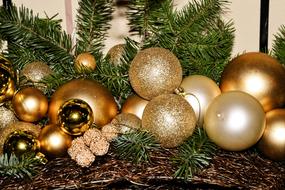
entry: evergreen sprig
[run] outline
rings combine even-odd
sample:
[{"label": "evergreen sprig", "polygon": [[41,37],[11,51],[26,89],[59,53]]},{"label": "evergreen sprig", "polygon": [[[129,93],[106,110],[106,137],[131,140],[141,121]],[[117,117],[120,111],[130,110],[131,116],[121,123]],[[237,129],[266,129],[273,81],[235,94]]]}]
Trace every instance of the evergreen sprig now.
[{"label": "evergreen sprig", "polygon": [[213,154],[215,153],[216,147],[208,138],[205,132],[202,128],[197,128],[194,133],[185,143],[180,146],[179,153],[172,159],[174,164],[174,165],[178,166],[178,168],[173,176],[182,178],[186,180],[187,179],[191,179],[195,173],[209,164]]},{"label": "evergreen sprig", "polygon": [[285,25],[282,25],[279,29],[278,33],[275,35],[274,36],[275,38],[273,42],[272,50],[272,54],[279,60],[281,64],[285,64]]}]

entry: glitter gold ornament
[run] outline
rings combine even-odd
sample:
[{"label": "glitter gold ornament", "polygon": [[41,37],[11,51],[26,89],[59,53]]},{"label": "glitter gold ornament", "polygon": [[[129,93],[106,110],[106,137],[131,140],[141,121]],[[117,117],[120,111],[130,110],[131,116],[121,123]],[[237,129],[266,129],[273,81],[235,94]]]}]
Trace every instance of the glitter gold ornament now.
[{"label": "glitter gold ornament", "polygon": [[3,128],[8,127],[10,123],[14,123],[14,122],[18,121],[16,117],[12,111],[2,106],[0,108],[0,131],[2,127]]},{"label": "glitter gold ornament", "polygon": [[274,109],[266,113],[266,125],[265,130],[261,139],[258,144],[258,148],[260,149],[262,153],[268,157],[273,160],[280,161],[284,161],[285,159],[285,109]]},{"label": "glitter gold ornament", "polygon": [[0,132],[0,155],[4,153],[8,153],[7,150],[10,153],[14,152],[18,155],[20,155],[25,152],[28,151],[34,151],[38,149],[39,147],[38,141],[36,139],[38,138],[40,131],[40,126],[35,125],[31,123],[18,121],[12,123],[7,127],[2,129]]},{"label": "glitter gold ornament", "polygon": [[52,96],[50,101],[48,114],[51,123],[58,123],[58,112],[63,103],[71,99],[79,99],[84,101],[91,107],[93,114],[94,123],[98,126],[102,126],[110,122],[116,115],[118,110],[117,105],[112,94],[108,91],[109,90],[94,80],[82,79],[75,79],[58,88]]},{"label": "glitter gold ornament", "polygon": [[72,138],[71,136],[62,131],[58,125],[54,124],[51,124],[44,126],[40,133],[38,138],[40,145],[40,150],[42,153],[48,157],[60,157],[64,156],[67,152],[67,149],[71,146]]},{"label": "glitter gold ornament", "polygon": [[142,119],[143,112],[145,107],[149,101],[142,98],[134,94],[135,95],[130,95],[126,100],[123,105],[121,111],[123,113],[130,113],[135,115],[141,119]]},{"label": "glitter gold ornament", "polygon": [[137,94],[145,99],[149,100],[161,94],[168,93],[172,93],[180,84],[182,80],[182,68],[178,59],[172,52],[168,50],[163,48],[156,48],[148,48],[141,51],[137,54],[131,63],[129,71],[129,77],[131,85],[134,90]]},{"label": "glitter gold ornament", "polygon": [[46,114],[48,109],[48,100],[46,96],[39,90],[35,88],[31,87],[27,87],[18,91],[15,95],[12,100],[12,105],[15,112],[19,119],[24,120],[22,121],[33,122],[38,121],[43,118]]},{"label": "glitter gold ornament", "polygon": [[285,70],[283,66],[274,58],[266,54],[258,52],[249,52],[241,55],[233,59],[225,68],[222,74],[220,84],[221,91],[224,92],[235,90],[239,90],[248,93],[252,95],[260,101],[265,111],[266,112],[270,110],[275,108],[280,107],[285,104],[285,85],[283,84],[285,80]]},{"label": "glitter gold ornament", "polygon": [[141,129],[141,119],[136,116],[136,115],[129,113],[121,113],[117,115],[111,122],[112,125],[116,126],[117,129],[120,134],[125,134],[139,129],[140,127]]},{"label": "glitter gold ornament", "polygon": [[250,95],[244,92],[238,91],[229,91],[221,94],[215,98],[209,106],[204,117],[204,127],[207,134],[210,139],[215,143],[222,148],[226,150],[233,151],[239,151],[244,150],[256,144],[261,137],[264,131],[265,127],[265,114],[261,104],[257,99]]},{"label": "glitter gold ornament", "polygon": [[108,142],[110,142],[117,137],[118,137],[119,131],[119,129],[114,125],[110,123],[106,125],[105,125],[101,128],[101,132],[104,137],[105,137]]},{"label": "glitter gold ornament", "polygon": [[125,44],[118,44],[110,48],[108,52],[107,51],[107,56],[111,57],[110,58],[110,63],[114,64],[115,65],[119,65],[121,64],[121,60],[119,59],[121,59],[124,52]]},{"label": "glitter gold ornament", "polygon": [[96,61],[94,57],[91,53],[85,52],[80,54],[76,57],[76,59],[74,65],[76,70],[80,72],[85,69],[91,70],[95,70],[96,66]]},{"label": "glitter gold ornament", "polygon": [[163,147],[170,148],[176,147],[183,143],[187,138],[191,136],[194,130],[196,123],[196,117],[193,109],[187,101],[182,97],[178,95],[172,94],[165,94],[154,98],[149,102],[145,108],[142,119],[142,128],[147,130],[154,135]]},{"label": "glitter gold ornament", "polygon": [[51,68],[45,63],[38,61],[34,61],[36,62],[32,62],[25,65],[20,73],[24,76],[29,80],[35,83],[37,83],[41,81],[44,78],[50,75],[52,72]]},{"label": "glitter gold ornament", "polygon": [[93,115],[91,107],[84,101],[79,99],[70,99],[63,103],[64,104],[60,107],[58,115],[59,123],[60,126],[63,131],[70,135],[81,135],[92,125],[93,121]]}]

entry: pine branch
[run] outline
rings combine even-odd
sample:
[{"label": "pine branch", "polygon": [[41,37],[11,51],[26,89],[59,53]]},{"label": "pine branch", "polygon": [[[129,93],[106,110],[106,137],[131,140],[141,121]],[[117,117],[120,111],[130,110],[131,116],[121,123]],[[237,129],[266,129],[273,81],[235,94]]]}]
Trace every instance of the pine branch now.
[{"label": "pine branch", "polygon": [[173,159],[173,163],[178,166],[178,168],[175,173],[175,177],[181,177],[185,179],[187,179],[192,178],[194,174],[198,172],[201,169],[208,165],[216,149],[216,147],[208,138],[205,132],[202,128],[197,128],[192,136],[182,145],[181,146],[178,155],[176,155]]},{"label": "pine branch", "polygon": [[278,33],[274,35],[275,38],[273,42],[272,52],[275,57],[279,60],[281,64],[285,64],[285,25],[282,25],[279,29]]}]

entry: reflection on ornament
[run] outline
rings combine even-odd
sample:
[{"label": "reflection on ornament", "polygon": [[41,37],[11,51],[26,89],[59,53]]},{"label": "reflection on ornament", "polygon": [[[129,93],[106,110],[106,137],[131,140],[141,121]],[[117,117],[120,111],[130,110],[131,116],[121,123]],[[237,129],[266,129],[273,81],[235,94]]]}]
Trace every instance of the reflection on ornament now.
[{"label": "reflection on ornament", "polygon": [[172,52],[166,49],[162,48],[148,48],[139,52],[135,57],[131,63],[129,71],[129,76],[131,85],[134,90],[137,94],[145,99],[149,100],[161,94],[172,93],[180,84],[182,80],[182,68],[178,59]]},{"label": "reflection on ornament", "polygon": [[21,74],[27,78],[29,80],[36,83],[41,81],[44,78],[50,75],[52,72],[51,68],[45,63],[38,61],[34,61],[36,62],[29,63],[24,66],[21,72]]},{"label": "reflection on ornament", "polygon": [[165,94],[156,97],[149,102],[145,108],[142,119],[142,128],[147,130],[154,135],[163,147],[170,148],[178,146],[184,142],[187,138],[191,136],[194,130],[196,123],[196,117],[194,111],[190,105],[185,99],[178,95],[172,94]]},{"label": "reflection on ornament", "polygon": [[95,70],[96,66],[96,61],[94,57],[91,53],[85,52],[86,53],[82,53],[77,56],[74,64],[76,70],[80,72],[85,69],[91,70]]},{"label": "reflection on ornament", "polygon": [[0,109],[0,131],[2,127],[3,128],[8,127],[9,124],[14,122],[18,121],[16,117],[13,112],[14,111],[12,111],[8,109],[3,106],[1,106]]},{"label": "reflection on ornament", "polygon": [[123,105],[121,111],[123,113],[130,113],[135,115],[141,119],[142,119],[143,112],[145,107],[149,101],[142,98],[134,94],[135,95],[130,95],[126,100]]},{"label": "reflection on ornament", "polygon": [[20,119],[24,121],[31,122],[39,121],[41,119],[46,115],[48,108],[48,100],[45,96],[41,91],[37,89],[32,87],[28,87],[20,90],[16,93],[12,100],[13,109],[18,117]]},{"label": "reflection on ornament", "polygon": [[81,135],[92,125],[93,121],[93,115],[92,110],[88,104],[85,101],[77,99],[71,99],[67,101],[60,107],[58,115],[59,120],[59,124],[62,130],[68,134],[71,135]]},{"label": "reflection on ornament", "polygon": [[50,102],[48,114],[51,123],[58,123],[58,112],[63,103],[71,99],[79,99],[84,101],[91,107],[93,114],[94,123],[98,126],[102,126],[108,123],[116,116],[118,108],[113,96],[108,90],[108,89],[103,86],[95,80],[81,79],[75,79],[59,87],[52,96]]},{"label": "reflection on ornament", "polygon": [[220,87],[222,92],[225,92],[235,90],[239,90],[250,94],[260,101],[263,107],[266,112],[270,110],[275,108],[280,107],[285,104],[285,87],[283,84],[285,80],[285,70],[283,66],[275,59],[266,54],[258,52],[252,52],[243,54],[233,59],[225,68],[222,74],[221,78]]},{"label": "reflection on ornament", "polygon": [[265,114],[263,110],[262,105],[252,96],[246,93],[239,91],[232,91],[223,93],[215,98],[209,106],[204,117],[204,127],[208,136],[212,141],[225,150],[236,151],[244,150],[254,145],[261,137],[263,133],[265,126]]},{"label": "reflection on ornament", "polygon": [[118,44],[109,49],[108,53],[107,51],[107,56],[111,57],[110,58],[110,63],[114,64],[115,65],[119,65],[121,64],[121,60],[119,59],[121,59],[124,52],[125,44]]},{"label": "reflection on ornament", "polygon": [[280,161],[284,161],[285,159],[285,109],[275,109],[266,113],[266,125],[265,130],[261,139],[259,142],[258,147],[266,156],[273,160]]}]

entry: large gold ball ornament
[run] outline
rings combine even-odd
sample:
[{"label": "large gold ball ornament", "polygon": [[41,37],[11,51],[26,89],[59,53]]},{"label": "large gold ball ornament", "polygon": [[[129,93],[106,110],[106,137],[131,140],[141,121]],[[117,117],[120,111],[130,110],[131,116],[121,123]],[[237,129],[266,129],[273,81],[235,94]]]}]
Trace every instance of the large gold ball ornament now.
[{"label": "large gold ball ornament", "polygon": [[17,116],[20,120],[30,122],[34,122],[38,121],[43,118],[46,114],[48,109],[48,100],[46,96],[39,90],[35,88],[31,87],[27,87],[18,91],[15,95],[12,100],[12,105],[15,112]]},{"label": "large gold ball ornament", "polygon": [[182,97],[178,95],[172,94],[163,94],[152,99],[146,106],[143,114],[142,121],[142,128],[145,129],[155,136],[162,146],[166,148],[171,148],[176,147],[183,143],[187,138],[191,136],[193,132],[196,125],[196,117],[193,109],[189,103]]},{"label": "large gold ball ornament", "polygon": [[285,159],[285,109],[274,109],[266,113],[266,125],[265,130],[261,139],[258,144],[258,148],[260,149],[262,153],[268,157],[273,160],[280,161],[284,161]]},{"label": "large gold ball ornament", "polygon": [[84,70],[85,69],[91,70],[95,70],[96,66],[96,62],[95,58],[92,54],[88,52],[85,52],[80,54],[76,57],[75,61],[74,66],[76,70],[80,72]]},{"label": "large gold ball ornament", "polygon": [[110,59],[110,63],[114,64],[115,65],[120,65],[121,63],[121,59],[123,55],[125,46],[125,44],[118,44],[114,46],[109,49],[107,53],[107,57],[108,55]]},{"label": "large gold ball ornament", "polygon": [[225,68],[222,74],[220,84],[221,91],[224,92],[235,90],[239,90],[248,93],[252,95],[260,101],[265,111],[266,112],[272,109],[280,107],[285,104],[285,87],[284,83],[285,79],[285,70],[283,66],[274,58],[266,54],[258,52],[249,52],[241,55],[233,59]]},{"label": "large gold ball ornament", "polygon": [[87,79],[74,79],[64,84],[58,88],[52,96],[50,101],[48,114],[51,123],[58,123],[58,114],[61,106],[67,101],[71,99],[79,99],[84,101],[91,107],[93,114],[94,123],[98,126],[102,126],[108,123],[116,116],[118,109],[117,105],[112,95],[109,90],[96,81]]},{"label": "large gold ball ornament", "polygon": [[71,135],[81,135],[92,125],[93,121],[93,113],[91,108],[85,101],[78,99],[71,99],[65,102],[64,102],[62,106],[60,107],[58,115],[59,119],[59,124],[62,130],[68,134]]},{"label": "large gold ball ornament", "polygon": [[195,113],[198,120],[197,124],[202,127],[204,119],[204,115],[209,105],[213,100],[215,97],[221,94],[221,91],[218,85],[211,79],[205,76],[199,75],[191,75],[193,76],[188,76],[183,79],[181,85],[179,86],[183,88],[185,94],[184,97],[190,104],[194,110]]},{"label": "large gold ball ornament", "polygon": [[14,122],[18,121],[18,120],[13,112],[14,111],[12,111],[9,109],[3,106],[1,106],[0,109],[0,131],[3,128],[8,127],[10,123],[14,123]]},{"label": "large gold ball ornament", "polygon": [[129,73],[129,77],[131,85],[135,92],[140,96],[145,99],[149,100],[161,94],[172,93],[180,84],[182,80],[182,68],[180,63],[177,57],[170,51],[166,49],[162,48],[155,47],[145,49],[139,52],[132,61],[130,66]]},{"label": "large gold ball ornament", "polygon": [[207,134],[210,139],[216,144],[220,147],[226,150],[233,151],[239,151],[244,150],[256,144],[261,137],[264,131],[265,127],[265,114],[262,106],[257,99],[250,95],[244,92],[238,91],[231,91],[223,93],[215,98],[209,106],[204,117],[204,127]]},{"label": "large gold ball ornament", "polygon": [[23,68],[20,73],[24,76],[29,80],[36,83],[40,82],[42,79],[52,74],[52,70],[51,69],[46,63],[38,61],[34,61],[36,62],[33,62],[26,64]]},{"label": "large gold ball ornament", "polygon": [[133,114],[142,119],[143,112],[145,108],[145,107],[149,101],[142,98],[134,94],[132,95],[130,95],[123,104],[121,110],[122,113],[128,113]]},{"label": "large gold ball ornament", "polygon": [[72,138],[72,137],[61,130],[61,129],[58,125],[54,124],[50,124],[43,127],[38,138],[40,145],[40,151],[45,155],[48,157],[60,157],[64,156],[67,152],[67,149],[71,146]]}]

